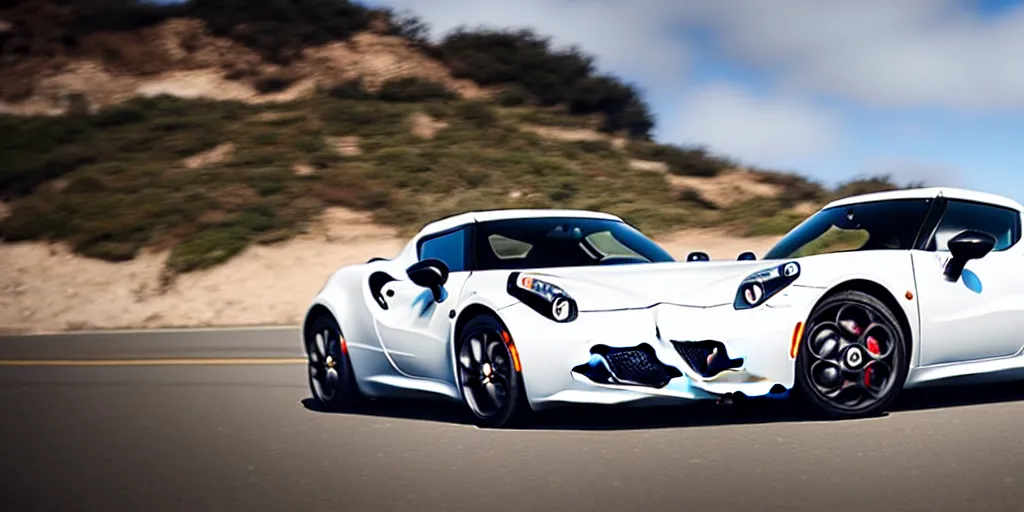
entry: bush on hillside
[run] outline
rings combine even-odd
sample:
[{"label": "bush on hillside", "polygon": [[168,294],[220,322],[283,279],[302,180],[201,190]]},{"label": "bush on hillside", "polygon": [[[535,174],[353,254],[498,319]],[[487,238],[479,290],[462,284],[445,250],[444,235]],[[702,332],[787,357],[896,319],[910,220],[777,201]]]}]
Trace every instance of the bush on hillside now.
[{"label": "bush on hillside", "polygon": [[370,99],[375,96],[365,88],[361,79],[352,79],[329,87],[327,91],[328,95],[336,99],[346,99],[357,100]]},{"label": "bush on hillside", "polygon": [[660,144],[648,142],[633,141],[627,147],[628,154],[637,159],[663,162],[668,166],[669,172],[681,175],[707,177],[715,176],[724,170],[736,165],[727,159],[712,155],[704,147],[686,147],[668,144]]},{"label": "bush on hillside", "polygon": [[455,93],[442,84],[415,77],[407,77],[387,81],[383,84],[378,92],[378,98],[385,101],[402,102],[418,102],[436,100],[450,100],[456,97]]},{"label": "bush on hillside", "polygon": [[83,37],[97,32],[138,29],[158,23],[172,17],[195,17],[204,20],[213,33],[234,39],[262,54],[267,60],[277,63],[287,63],[300,53],[303,47],[346,39],[358,31],[366,29],[373,19],[375,11],[347,0],[300,0],[278,1],[228,0],[192,0],[182,3],[141,2],[136,0],[77,0],[70,5],[52,0],[27,0],[2,13],[15,27],[3,51],[22,55],[55,56],[77,51]]},{"label": "bush on hillside", "polygon": [[779,197],[780,200],[790,204],[803,201],[814,201],[819,200],[827,194],[824,188],[821,184],[809,180],[805,177],[794,173],[788,173],[760,170],[757,171],[762,181],[766,183],[778,186],[782,191]]},{"label": "bush on hillside", "polygon": [[458,104],[455,108],[455,114],[476,128],[484,128],[494,125],[498,120],[497,116],[491,106],[486,103],[477,101],[465,101]]},{"label": "bush on hillside", "polygon": [[554,49],[549,39],[528,30],[519,31],[460,28],[445,37],[438,46],[439,55],[456,77],[469,79],[484,86],[517,85],[543,106],[564,105],[574,114],[603,114],[606,120],[601,129],[608,132],[624,130],[634,137],[646,137],[653,126],[653,118],[635,87],[625,84],[615,77],[595,75],[592,57],[573,47],[565,49]]},{"label": "bush on hillside", "polygon": [[181,7],[185,15],[194,16],[205,20],[213,33],[232,38],[259,52],[268,60],[278,63],[286,63],[294,59],[304,47],[347,39],[356,32],[366,29],[373,19],[373,11],[359,4],[344,0],[300,0],[255,2],[251,0],[192,0]]},{"label": "bush on hillside", "polygon": [[431,53],[434,49],[430,39],[431,27],[420,18],[407,11],[396,13],[389,10],[384,10],[384,17],[388,22],[389,27],[387,33],[391,35],[402,37],[409,41],[415,46]]},{"label": "bush on hillside", "polygon": [[[146,3],[133,0],[78,0],[69,6],[55,0],[27,0],[8,10],[0,9],[0,15],[14,24],[14,30],[4,38],[3,53],[12,56],[56,56],[100,52],[104,59],[137,72],[149,72],[160,65],[144,44],[127,44],[118,36],[109,36],[91,45],[83,45],[85,37],[99,32],[137,29],[175,17],[194,17],[204,20],[213,34],[231,38],[255,50],[271,63],[286,64],[297,58],[305,47],[346,39],[383,21],[389,33],[404,37],[421,50],[443,61],[457,77],[469,79],[486,86],[503,86],[517,91],[498,100],[506,106],[535,102],[543,106],[563,106],[576,115],[600,114],[604,119],[599,128],[606,132],[624,132],[634,138],[647,139],[655,121],[639,90],[615,77],[596,74],[592,57],[575,48],[556,49],[548,39],[528,30],[456,29],[437,44],[430,42],[430,27],[414,15],[370,8],[349,0],[298,0],[286,1],[224,0],[192,0],[182,3]],[[12,84],[0,88],[5,97],[24,95],[24,85]],[[258,81],[272,89],[282,83],[269,78]],[[232,69],[231,76],[239,79],[248,73],[243,69]]]}]

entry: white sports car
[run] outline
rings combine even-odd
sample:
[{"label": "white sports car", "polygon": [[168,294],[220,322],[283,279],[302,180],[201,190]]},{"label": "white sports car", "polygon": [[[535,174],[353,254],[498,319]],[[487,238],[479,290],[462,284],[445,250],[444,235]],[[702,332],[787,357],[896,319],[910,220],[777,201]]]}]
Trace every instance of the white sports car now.
[{"label": "white sports car", "polygon": [[583,211],[525,210],[465,213],[429,224],[393,259],[378,259],[338,270],[315,298],[304,321],[303,339],[309,358],[309,382],[315,399],[326,407],[345,407],[366,396],[432,396],[464,401],[481,426],[505,426],[529,411],[562,404],[667,404],[728,397],[787,396],[791,390],[816,411],[839,418],[877,414],[891,404],[901,389],[960,376],[1007,376],[1024,365],[1024,253],[1021,205],[1003,197],[956,189],[915,189],[865,195],[832,202],[791,231],[759,261],[750,252],[730,261],[713,262],[699,252],[678,263],[663,249],[616,216]]}]

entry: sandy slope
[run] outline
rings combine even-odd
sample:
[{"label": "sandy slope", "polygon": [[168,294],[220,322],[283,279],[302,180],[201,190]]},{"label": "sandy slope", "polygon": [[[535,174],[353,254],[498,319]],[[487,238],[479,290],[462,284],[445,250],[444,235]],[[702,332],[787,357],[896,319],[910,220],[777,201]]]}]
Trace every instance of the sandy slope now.
[{"label": "sandy slope", "polygon": [[[274,246],[255,246],[221,267],[180,276],[167,290],[161,291],[160,276],[166,254],[145,254],[133,261],[117,264],[77,257],[61,246],[38,243],[0,244],[0,330],[35,332],[92,329],[294,324],[300,321],[305,308],[330,274],[341,265],[362,262],[374,256],[391,257],[399,252],[403,242],[390,230],[371,224],[367,216],[334,208],[325,214],[324,221],[307,235]],[[665,248],[681,259],[692,250],[705,250],[715,259],[731,259],[744,250],[755,250],[760,256],[776,240],[772,238],[736,239],[711,231],[688,231],[659,239]]]}]

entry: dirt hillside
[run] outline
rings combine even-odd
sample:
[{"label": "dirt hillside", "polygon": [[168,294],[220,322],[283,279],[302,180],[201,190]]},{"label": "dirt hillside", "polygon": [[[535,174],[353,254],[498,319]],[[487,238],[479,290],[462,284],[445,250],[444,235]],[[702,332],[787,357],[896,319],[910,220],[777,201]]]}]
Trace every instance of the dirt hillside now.
[{"label": "dirt hillside", "polygon": [[[305,48],[297,59],[285,65],[268,63],[252,50],[229,38],[212,35],[203,21],[195,19],[171,19],[155,26],[130,32],[101,32],[86,37],[82,46],[96,49],[96,55],[85,54],[61,58],[28,58],[7,69],[16,79],[0,86],[0,113],[19,115],[58,115],[67,111],[76,96],[85,98],[90,109],[94,110],[123,102],[132,97],[166,95],[184,98],[243,102],[251,104],[278,103],[309,97],[317,90],[358,78],[369,91],[376,91],[387,81],[413,77],[444,85],[467,99],[485,97],[487,93],[471,81],[455,79],[444,65],[419,51],[403,38],[368,31],[359,33],[347,40]],[[107,50],[119,52],[120,58],[112,62],[101,57]],[[274,81],[280,84],[267,90]]]},{"label": "dirt hillside", "polygon": [[[0,244],[0,308],[0,331],[31,332],[108,329],[256,325],[291,325],[299,323],[306,306],[332,272],[342,265],[359,263],[378,256],[389,257],[398,253],[404,242],[393,230],[373,224],[367,215],[333,207],[308,234],[278,244],[253,246],[220,267],[179,275],[171,286],[164,288],[162,276],[167,253],[146,253],[129,262],[114,263],[79,257],[58,244],[33,243]],[[675,233],[657,240],[680,260],[693,250],[707,251],[714,259],[731,259],[747,249],[762,254],[774,243],[776,237],[736,238],[711,230],[697,230]]]}]

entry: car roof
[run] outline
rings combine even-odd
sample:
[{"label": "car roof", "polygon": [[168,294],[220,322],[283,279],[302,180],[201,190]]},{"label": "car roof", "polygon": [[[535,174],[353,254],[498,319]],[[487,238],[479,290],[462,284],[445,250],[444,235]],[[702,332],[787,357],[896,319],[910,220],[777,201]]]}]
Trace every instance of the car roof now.
[{"label": "car roof", "polygon": [[421,237],[455,228],[471,223],[511,219],[563,217],[623,221],[620,217],[605,213],[586,210],[556,209],[507,209],[505,210],[497,210],[475,211],[459,214],[437,220],[426,225],[415,238]]},{"label": "car roof", "polygon": [[1024,206],[1017,202],[1006,197],[995,194],[959,188],[943,187],[929,187],[879,192],[852,196],[836,200],[825,206],[827,208],[871,202],[905,199],[921,199],[939,197],[990,204],[1020,211],[1024,211]]}]

